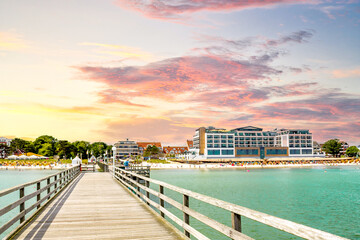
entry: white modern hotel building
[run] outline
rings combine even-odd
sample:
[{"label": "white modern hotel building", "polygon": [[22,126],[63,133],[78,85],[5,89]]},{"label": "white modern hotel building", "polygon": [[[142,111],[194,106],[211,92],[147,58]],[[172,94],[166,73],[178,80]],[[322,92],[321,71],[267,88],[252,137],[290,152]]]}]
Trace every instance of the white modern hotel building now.
[{"label": "white modern hotel building", "polygon": [[260,128],[248,126],[229,130],[210,127],[207,128],[203,127],[197,129],[193,137],[194,149],[198,155],[202,156],[205,158],[238,158],[245,157],[258,158],[283,157],[313,157],[313,143],[312,134],[309,130],[297,129],[276,129],[272,131],[264,131]]}]

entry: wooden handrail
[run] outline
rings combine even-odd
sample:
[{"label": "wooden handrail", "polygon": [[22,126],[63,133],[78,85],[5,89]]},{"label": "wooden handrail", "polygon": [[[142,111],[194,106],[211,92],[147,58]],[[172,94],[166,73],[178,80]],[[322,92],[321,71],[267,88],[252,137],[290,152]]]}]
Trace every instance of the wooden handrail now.
[{"label": "wooden handrail", "polygon": [[[12,203],[0,209],[0,216],[4,215],[13,209],[19,206],[19,213],[10,220],[0,227],[0,235],[19,220],[21,225],[25,220],[26,214],[33,210],[35,208],[39,209],[42,203],[51,199],[51,196],[55,194],[63,188],[77,176],[80,172],[80,166],[76,166],[71,168],[34,181],[23,184],[7,189],[0,191],[0,198],[16,191],[19,190],[19,199]],[[32,185],[36,185],[36,191],[26,195],[24,190],[24,188]],[[28,208],[25,208],[26,201],[36,197],[36,202]],[[46,192],[48,193],[45,197],[41,198],[41,193]],[[45,186],[41,188],[41,182],[46,181]],[[54,188],[51,192],[51,186],[54,186]],[[35,213],[28,218],[31,218],[36,212]],[[53,178],[53,181],[50,180]]]},{"label": "wooden handrail", "polygon": [[[190,235],[199,234],[199,232],[191,227],[187,217],[191,216],[223,234],[233,239],[252,239],[241,232],[241,216],[248,218],[272,227],[306,239],[347,239],[323,231],[290,221],[273,216],[234,204],[178,187],[161,181],[148,178],[139,174],[134,173],[119,168],[115,168],[115,178],[128,187],[138,196],[146,202],[160,211],[161,216],[167,216],[184,229],[185,235],[189,237]],[[227,210],[231,213],[232,227],[229,227],[194,210],[189,207],[189,199],[190,197],[211,205]],[[184,200],[182,204],[164,194],[164,188],[177,192],[183,195]],[[164,201],[183,212],[184,219],[182,220],[171,214],[164,206]],[[148,196],[149,193],[159,198],[160,204],[153,202]],[[159,191],[150,188],[148,183],[159,185]],[[144,181],[146,185],[140,184],[140,179]],[[146,193],[146,194],[140,193],[140,188]],[[200,234],[198,239],[205,239]],[[176,221],[172,219],[176,217]]]}]

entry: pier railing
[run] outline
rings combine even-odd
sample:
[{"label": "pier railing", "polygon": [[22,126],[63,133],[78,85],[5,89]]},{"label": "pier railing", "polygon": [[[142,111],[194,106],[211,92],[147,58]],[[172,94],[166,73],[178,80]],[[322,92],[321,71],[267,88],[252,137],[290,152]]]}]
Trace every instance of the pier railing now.
[{"label": "pier railing", "polygon": [[[117,164],[116,168],[119,168],[131,172],[142,175],[146,177],[150,177],[150,166],[132,165],[128,167],[122,166],[124,165],[118,166]],[[99,167],[105,172],[111,172],[113,175],[113,165],[100,162],[98,162]]]},{"label": "pier railing", "polygon": [[[1,217],[16,208],[19,208],[19,213],[0,227],[0,235],[3,233],[18,221],[22,224],[25,222],[26,215],[35,209],[39,209],[43,205],[46,203],[70,182],[80,173],[80,166],[77,166],[61,171],[46,177],[30,182],[23,184],[7,189],[0,191],[0,202],[8,195],[18,191],[19,195],[19,199],[15,201],[4,207],[0,209],[0,217]],[[36,188],[36,191],[26,194],[25,188],[29,189],[29,188]],[[26,207],[26,202],[36,197],[35,203],[31,202],[29,207]],[[41,196],[42,193],[46,193],[46,195],[42,197]],[[28,218],[30,219],[36,212],[35,212]],[[41,186],[44,185],[44,181],[46,186]]]},{"label": "pier railing", "polygon": [[[242,217],[248,218],[277,229],[305,239],[346,239],[341,237],[319,230],[290,221],[273,216],[247,208],[211,197],[188,190],[160,181],[156,180],[119,168],[115,168],[115,172],[114,177],[120,182],[131,190],[138,197],[151,206],[158,210],[163,218],[166,216],[183,229],[185,235],[190,238],[191,235],[198,239],[210,239],[190,224],[190,216],[203,223],[211,228],[232,239],[253,239],[242,233],[242,228],[241,223]],[[225,210],[229,212],[231,217],[232,226],[230,227],[219,222],[190,208],[189,201],[192,198]],[[165,188],[183,195],[183,202],[180,203],[169,196],[165,196]],[[165,208],[165,202],[178,209],[183,213],[183,220]],[[158,186],[158,190],[150,189],[150,183]],[[158,198],[160,202],[156,202],[150,198],[150,194]]]}]

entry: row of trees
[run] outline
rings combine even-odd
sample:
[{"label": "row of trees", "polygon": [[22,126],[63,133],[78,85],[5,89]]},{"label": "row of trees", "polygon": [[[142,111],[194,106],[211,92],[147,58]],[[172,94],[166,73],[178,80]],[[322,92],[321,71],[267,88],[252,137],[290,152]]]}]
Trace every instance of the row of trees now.
[{"label": "row of trees", "polygon": [[[324,143],[322,150],[326,152],[325,153],[329,154],[335,157],[339,156],[342,149],[342,145],[338,139],[331,139]],[[359,149],[355,146],[350,146],[350,147],[346,149],[346,155],[350,157],[353,157],[358,156],[359,152]]]},{"label": "row of trees", "polygon": [[91,144],[86,141],[80,141],[70,142],[66,140],[58,140],[51,136],[47,135],[43,135],[35,139],[35,141],[29,141],[18,138],[13,139],[9,147],[5,149],[8,154],[13,154],[19,151],[26,153],[30,152],[50,157],[57,155],[61,158],[67,158],[74,157],[78,155],[83,158],[88,158],[94,155],[95,157],[104,156],[105,153],[108,153],[108,156],[112,154],[112,145],[108,145],[103,142],[95,142]]}]

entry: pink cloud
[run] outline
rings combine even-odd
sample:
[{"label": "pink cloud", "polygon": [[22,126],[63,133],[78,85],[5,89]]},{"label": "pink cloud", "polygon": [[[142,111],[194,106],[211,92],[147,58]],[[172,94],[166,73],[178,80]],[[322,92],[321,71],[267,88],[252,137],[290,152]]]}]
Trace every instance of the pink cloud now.
[{"label": "pink cloud", "polygon": [[[240,61],[213,55],[205,55],[201,56],[188,56],[166,59],[165,60],[138,67],[116,67],[112,68],[83,66],[77,67],[84,75],[84,77],[90,80],[105,83],[114,88],[121,88],[122,92],[131,91],[130,95],[136,94],[142,96],[170,97],[175,93],[182,93],[189,92],[201,89],[210,89],[217,87],[247,85],[247,82],[255,80],[262,80],[267,79],[269,75],[279,74],[279,71],[263,63],[257,63],[257,61]],[[115,100],[108,97],[103,101]]]},{"label": "pink cloud", "polygon": [[245,9],[250,8],[256,8],[269,7],[282,4],[316,4],[320,1],[312,0],[255,0],[251,1],[235,0],[210,0],[212,1],[204,0],[117,0],[115,3],[120,6],[139,12],[146,16],[151,18],[166,19],[173,19],[180,18],[182,14],[198,12],[199,11],[232,11]]},{"label": "pink cloud", "polygon": [[332,74],[334,78],[347,78],[356,77],[360,77],[360,67],[356,67],[358,68],[350,69],[339,69],[332,71]]}]

